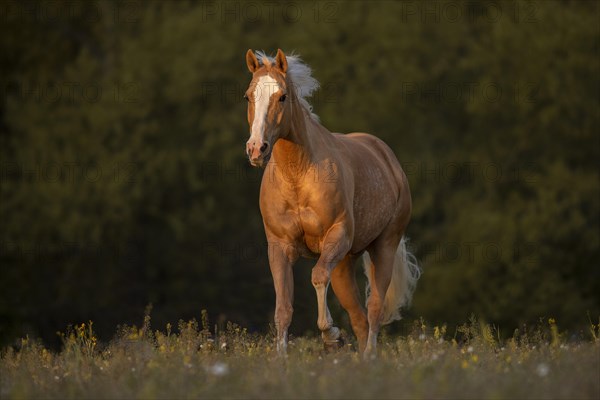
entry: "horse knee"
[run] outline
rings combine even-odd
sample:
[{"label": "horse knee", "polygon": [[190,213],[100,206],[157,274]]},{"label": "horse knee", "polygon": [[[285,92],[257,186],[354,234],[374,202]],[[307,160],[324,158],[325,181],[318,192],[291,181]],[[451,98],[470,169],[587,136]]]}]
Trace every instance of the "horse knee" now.
[{"label": "horse knee", "polygon": [[325,267],[317,265],[317,266],[313,267],[311,276],[311,280],[312,284],[316,287],[325,285],[329,285],[331,274]]},{"label": "horse knee", "polygon": [[275,318],[274,318],[276,326],[281,329],[287,329],[291,323],[293,312],[292,306],[277,306],[275,312]]}]

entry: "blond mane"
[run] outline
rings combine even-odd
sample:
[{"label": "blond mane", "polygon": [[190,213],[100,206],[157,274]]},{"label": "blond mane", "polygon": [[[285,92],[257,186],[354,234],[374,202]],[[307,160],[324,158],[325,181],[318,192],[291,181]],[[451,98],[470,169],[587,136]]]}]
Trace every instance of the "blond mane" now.
[{"label": "blond mane", "polygon": [[[311,96],[319,87],[319,82],[313,77],[311,68],[302,61],[299,55],[295,54],[286,55],[288,65],[287,74],[297,93],[300,103],[309,113],[312,118],[317,121],[320,120],[318,116],[312,112],[312,105],[308,102],[307,98]],[[275,60],[274,57],[268,56],[262,51],[256,51],[255,54],[259,62],[263,65],[269,65],[273,64]]]}]

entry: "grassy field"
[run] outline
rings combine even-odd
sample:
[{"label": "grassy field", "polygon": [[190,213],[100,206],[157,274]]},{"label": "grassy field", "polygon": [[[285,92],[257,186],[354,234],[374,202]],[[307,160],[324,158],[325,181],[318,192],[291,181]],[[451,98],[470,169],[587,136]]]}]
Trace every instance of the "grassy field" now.
[{"label": "grassy field", "polygon": [[350,342],[338,352],[325,353],[318,338],[292,338],[289,355],[285,360],[277,356],[271,335],[255,335],[232,323],[220,332],[208,328],[208,320],[181,322],[176,329],[150,330],[150,318],[146,317],[143,327],[121,327],[112,342],[98,345],[91,322],[72,327],[62,334],[64,347],[57,353],[30,339],[22,339],[19,348],[4,349],[0,361],[0,399],[42,398],[299,398],[391,398],[395,399],[522,398],[600,398],[600,343],[598,326],[592,323],[585,339],[568,339],[552,319],[529,331],[516,331],[510,339],[500,340],[492,327],[472,320],[454,332],[446,332],[445,327],[430,327],[418,320],[411,334],[399,337],[381,335],[379,359],[363,363]]}]

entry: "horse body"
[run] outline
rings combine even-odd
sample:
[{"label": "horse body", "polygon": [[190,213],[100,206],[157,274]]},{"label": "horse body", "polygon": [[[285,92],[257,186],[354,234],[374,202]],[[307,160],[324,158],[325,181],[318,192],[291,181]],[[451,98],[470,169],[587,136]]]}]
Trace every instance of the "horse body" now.
[{"label": "horse body", "polygon": [[295,165],[285,161],[289,158],[283,154],[291,149],[282,137],[275,145],[271,161],[267,166],[261,185],[260,204],[265,226],[277,237],[282,240],[286,239],[298,247],[302,256],[318,257],[323,247],[326,232],[336,223],[343,223],[348,233],[353,233],[350,251],[351,255],[360,255],[382,232],[391,223],[399,227],[406,226],[411,207],[410,194],[405,175],[385,143],[373,136],[366,134],[334,134],[321,130],[318,135],[329,137],[321,142],[317,148],[323,151],[324,155],[314,157],[307,170],[301,170]]},{"label": "horse body", "polygon": [[[275,321],[278,332],[278,349],[284,354],[287,346],[287,332],[293,312],[293,265],[299,256],[318,258],[310,279],[317,293],[318,317],[317,323],[326,344],[339,344],[340,332],[334,325],[327,306],[326,295],[330,282],[342,306],[348,311],[361,350],[366,356],[375,355],[376,338],[381,325],[397,315],[397,309],[406,303],[417,277],[417,271],[406,262],[406,252],[401,241],[410,217],[411,201],[407,179],[391,149],[381,140],[368,134],[358,133],[344,135],[331,133],[314,118],[303,102],[303,98],[294,86],[293,73],[287,74],[287,59],[280,50],[275,61],[263,56],[261,64],[250,50],[247,55],[248,66],[256,81],[273,83],[273,92],[261,100],[255,87],[250,95],[256,104],[249,103],[249,119],[252,135],[246,147],[251,163],[258,165],[267,162],[261,185],[260,206],[269,248],[269,261],[276,291]],[[371,255],[365,268],[372,288],[365,313],[356,284],[353,261],[366,251]],[[264,118],[257,133],[255,118]],[[398,248],[405,253],[400,255],[401,263],[396,262]]]}]

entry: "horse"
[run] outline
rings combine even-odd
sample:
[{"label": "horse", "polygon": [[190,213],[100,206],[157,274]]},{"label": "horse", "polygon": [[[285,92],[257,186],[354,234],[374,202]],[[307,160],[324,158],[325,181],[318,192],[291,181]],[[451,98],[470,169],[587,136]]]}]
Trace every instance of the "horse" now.
[{"label": "horse", "polygon": [[[312,269],[311,282],[316,292],[318,308],[317,324],[326,348],[337,348],[343,344],[340,329],[334,325],[327,303],[327,292],[330,284],[342,307],[348,312],[360,353],[366,359],[376,358],[377,336],[382,326],[400,318],[400,308],[408,306],[421,272],[413,255],[408,252],[404,233],[410,219],[412,203],[408,180],[392,150],[381,139],[366,133],[339,134],[330,132],[320,122],[307,99],[319,86],[310,69],[297,55],[287,55],[279,48],[275,58],[249,49],[246,54],[246,64],[253,77],[243,97],[248,101],[247,114],[250,136],[246,144],[246,154],[252,166],[265,168],[261,183],[259,204],[268,245],[268,258],[276,296],[274,320],[277,332],[277,352],[287,355],[288,332],[293,312],[293,266],[299,257],[316,258],[316,263]],[[362,255],[368,280],[366,311],[361,302],[353,263]]]}]

